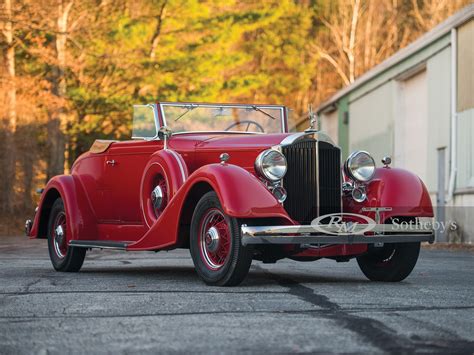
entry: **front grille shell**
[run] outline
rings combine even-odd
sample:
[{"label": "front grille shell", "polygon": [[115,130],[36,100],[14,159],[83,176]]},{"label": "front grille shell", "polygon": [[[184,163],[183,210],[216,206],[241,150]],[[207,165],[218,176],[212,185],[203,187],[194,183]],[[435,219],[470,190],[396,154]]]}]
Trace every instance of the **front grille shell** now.
[{"label": "front grille shell", "polygon": [[314,218],[322,215],[341,212],[342,208],[341,191],[341,153],[339,148],[327,142],[321,141],[311,138],[304,138],[292,144],[282,146],[281,149],[287,160],[288,166],[288,170],[283,180],[283,185],[287,191],[288,196],[284,204],[285,209],[291,218],[301,224],[310,224]]}]

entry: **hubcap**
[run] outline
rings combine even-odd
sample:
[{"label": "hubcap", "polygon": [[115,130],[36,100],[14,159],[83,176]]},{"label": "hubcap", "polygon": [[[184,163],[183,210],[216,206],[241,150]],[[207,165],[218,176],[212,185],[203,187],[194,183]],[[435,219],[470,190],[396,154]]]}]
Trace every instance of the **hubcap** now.
[{"label": "hubcap", "polygon": [[151,201],[152,199],[153,206],[155,209],[159,209],[161,206],[163,198],[163,192],[160,186],[156,186],[153,190],[151,196]]},{"label": "hubcap", "polygon": [[206,246],[210,252],[214,252],[216,251],[218,246],[219,246],[219,233],[216,227],[211,227],[206,233],[205,241],[206,245]]},{"label": "hubcap", "polygon": [[151,202],[152,208],[156,218],[158,218],[166,207],[168,200],[168,195],[167,190],[168,192],[167,184],[165,179],[161,174],[155,178],[153,186],[154,187],[151,193]]},{"label": "hubcap", "polygon": [[60,212],[57,216],[55,220],[53,231],[54,235],[53,236],[53,245],[56,255],[61,258],[64,258],[67,252],[66,224],[66,217],[64,212]]},{"label": "hubcap", "polygon": [[210,208],[204,215],[201,220],[199,238],[199,243],[202,259],[208,269],[217,270],[223,267],[227,261],[230,255],[231,237],[230,230],[226,219],[223,213],[218,208]]}]

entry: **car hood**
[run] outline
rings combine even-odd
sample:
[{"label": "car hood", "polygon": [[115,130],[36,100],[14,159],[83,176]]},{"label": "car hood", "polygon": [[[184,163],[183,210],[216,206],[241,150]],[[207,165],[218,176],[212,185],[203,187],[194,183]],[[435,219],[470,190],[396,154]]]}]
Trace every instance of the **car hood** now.
[{"label": "car hood", "polygon": [[230,163],[242,167],[250,172],[254,172],[254,163],[257,155],[262,151],[276,145],[280,144],[289,134],[247,134],[223,133],[201,134],[194,133],[190,134],[179,134],[175,135],[170,139],[169,146],[182,154],[188,166],[190,173],[202,166],[209,164],[220,162],[220,156],[223,152],[230,154]]},{"label": "car hood", "polygon": [[231,133],[227,134],[190,134],[176,135],[171,139],[177,141],[194,141],[196,150],[205,150],[209,149],[216,150],[228,149],[247,150],[261,150],[281,143],[283,139],[289,135],[289,133],[273,134],[235,134]]}]

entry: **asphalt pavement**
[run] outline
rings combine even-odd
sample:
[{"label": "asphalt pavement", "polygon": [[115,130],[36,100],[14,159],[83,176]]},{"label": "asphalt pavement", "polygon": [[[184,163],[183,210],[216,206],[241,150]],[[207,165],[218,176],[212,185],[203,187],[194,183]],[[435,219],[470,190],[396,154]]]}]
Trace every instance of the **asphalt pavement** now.
[{"label": "asphalt pavement", "polygon": [[200,281],[194,271],[188,250],[155,253],[149,252],[131,253],[95,250],[89,253],[80,273],[57,273],[51,267],[45,240],[29,240],[24,237],[0,238],[0,354],[118,353],[192,352],[197,353],[277,353],[300,352],[333,353],[474,353],[474,253],[461,251],[423,250],[413,274],[402,283],[373,283],[365,279],[354,259],[344,264],[329,260],[305,263],[283,260],[271,265],[253,262],[248,278],[241,286],[230,288],[209,287]]}]

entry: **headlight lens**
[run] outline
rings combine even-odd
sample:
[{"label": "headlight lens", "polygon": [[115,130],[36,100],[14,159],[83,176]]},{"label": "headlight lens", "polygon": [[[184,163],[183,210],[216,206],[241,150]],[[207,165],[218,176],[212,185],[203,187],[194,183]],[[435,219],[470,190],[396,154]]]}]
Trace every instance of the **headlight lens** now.
[{"label": "headlight lens", "polygon": [[375,164],[374,160],[368,152],[362,151],[355,151],[350,155],[346,161],[344,166],[346,174],[351,178],[360,182],[366,182],[373,178],[375,171]]},{"label": "headlight lens", "polygon": [[255,168],[258,173],[265,178],[273,182],[275,182],[282,179],[286,173],[287,169],[287,164],[286,159],[283,154],[273,149],[269,149],[264,151],[260,153],[256,160],[255,164]]}]

